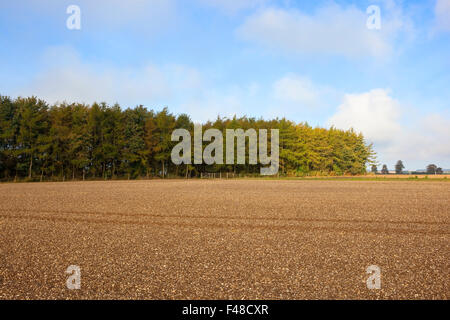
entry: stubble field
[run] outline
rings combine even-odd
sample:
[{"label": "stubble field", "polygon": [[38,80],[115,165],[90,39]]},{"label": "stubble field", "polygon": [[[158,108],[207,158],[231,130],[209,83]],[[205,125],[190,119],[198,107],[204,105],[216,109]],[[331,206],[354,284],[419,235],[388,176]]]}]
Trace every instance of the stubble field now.
[{"label": "stubble field", "polygon": [[[233,180],[152,180],[148,181],[127,181],[0,184],[0,299],[129,299],[438,299],[448,299],[450,295],[449,277],[450,239],[450,184],[446,182],[382,181]],[[71,264],[81,267],[81,290],[69,290],[66,286],[66,270]],[[369,290],[366,285],[366,267],[376,264],[381,270],[381,289]]]}]

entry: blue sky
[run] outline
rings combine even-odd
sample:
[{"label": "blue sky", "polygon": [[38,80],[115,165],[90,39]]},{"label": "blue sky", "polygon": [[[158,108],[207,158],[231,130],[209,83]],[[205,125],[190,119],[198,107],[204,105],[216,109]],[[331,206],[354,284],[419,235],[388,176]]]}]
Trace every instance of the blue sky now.
[{"label": "blue sky", "polygon": [[[0,94],[14,96],[36,95],[52,103],[65,100],[91,103],[95,101],[118,102],[123,107],[132,107],[139,104],[158,110],[165,106],[175,113],[189,113],[196,122],[222,116],[243,115],[268,118],[284,116],[297,122],[306,121],[314,126],[334,126],[345,129],[352,127],[364,133],[368,141],[373,142],[380,162],[392,168],[398,159],[402,159],[408,169],[422,168],[431,163],[450,169],[450,0],[408,1],[356,1],[184,0],[99,0],[95,1],[81,0],[17,0],[0,4]],[[81,11],[81,30],[70,30],[65,26],[70,14],[66,12],[68,5],[77,5]],[[371,4],[380,7],[381,29],[367,29],[366,22],[370,15],[365,11]]]}]

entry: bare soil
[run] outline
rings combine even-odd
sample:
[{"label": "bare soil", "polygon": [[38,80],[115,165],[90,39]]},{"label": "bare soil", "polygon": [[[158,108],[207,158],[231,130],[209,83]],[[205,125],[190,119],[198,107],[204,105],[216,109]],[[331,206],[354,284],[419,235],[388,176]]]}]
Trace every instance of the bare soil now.
[{"label": "bare soil", "polygon": [[[448,299],[450,295],[449,277],[450,239],[450,184],[443,182],[418,183],[413,181],[241,180],[170,180],[0,184],[0,299],[7,299],[261,299]],[[67,290],[65,269],[70,265],[78,265],[81,269],[81,290]],[[381,269],[381,290],[368,290],[366,267],[377,264]]]}]

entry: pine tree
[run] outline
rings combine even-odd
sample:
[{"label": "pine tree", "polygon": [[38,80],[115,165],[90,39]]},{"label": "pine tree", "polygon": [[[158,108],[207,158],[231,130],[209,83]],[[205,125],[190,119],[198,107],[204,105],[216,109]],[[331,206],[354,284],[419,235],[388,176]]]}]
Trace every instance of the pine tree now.
[{"label": "pine tree", "polygon": [[39,100],[35,97],[29,98],[18,98],[15,102],[19,110],[19,131],[17,140],[19,144],[19,149],[16,150],[22,161],[18,163],[18,169],[23,170],[28,172],[28,178],[31,179],[33,171],[33,163],[36,161],[41,143],[43,143],[42,138],[45,134],[48,124],[47,120],[48,112],[47,114],[48,106],[43,100]]},{"label": "pine tree", "polygon": [[161,175],[163,179],[166,175],[166,170],[168,171],[167,167],[171,152],[171,148],[174,144],[171,140],[171,135],[175,127],[175,117],[169,113],[167,108],[165,108],[156,114],[155,118],[155,122],[157,129],[157,134],[159,137],[159,141],[155,150],[155,154],[154,158],[161,163]]}]

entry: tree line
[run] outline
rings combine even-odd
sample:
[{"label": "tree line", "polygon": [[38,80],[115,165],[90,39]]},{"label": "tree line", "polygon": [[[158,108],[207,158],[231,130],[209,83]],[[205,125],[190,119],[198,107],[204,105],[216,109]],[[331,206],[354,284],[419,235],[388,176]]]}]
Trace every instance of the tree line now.
[{"label": "tree line", "polygon": [[[9,181],[18,179],[39,180],[93,179],[97,178],[110,179],[118,178],[163,177],[172,176],[195,177],[204,172],[232,172],[236,174],[258,174],[260,165],[199,164],[187,165],[175,165],[170,161],[171,150],[176,143],[171,141],[171,134],[175,128],[184,128],[193,133],[194,124],[187,114],[174,115],[166,108],[157,112],[148,109],[141,105],[124,109],[117,104],[95,103],[91,105],[76,103],[71,104],[63,103],[51,105],[36,97],[18,98],[13,99],[7,96],[0,96],[0,179]],[[279,129],[280,143],[280,175],[353,174],[362,174],[366,172],[366,167],[376,161],[372,145],[365,142],[363,135],[352,130],[340,130],[333,127],[328,129],[317,127],[313,128],[306,123],[296,123],[285,118],[268,120],[236,116],[232,118],[221,118],[203,123],[203,129],[216,128],[223,132],[227,129]]]},{"label": "tree line", "polygon": [[[434,164],[431,164],[427,165],[426,170],[424,173],[429,174],[443,174],[444,172],[442,168]],[[395,166],[395,174],[403,174],[404,172],[403,170],[405,167],[402,160],[398,160]],[[381,171],[381,174],[388,174],[390,173],[388,168],[386,164],[383,164]],[[376,164],[373,164],[371,168],[371,172],[375,174],[379,173],[378,172],[378,168]],[[417,172],[413,171],[412,174],[417,174],[423,172]]]}]

